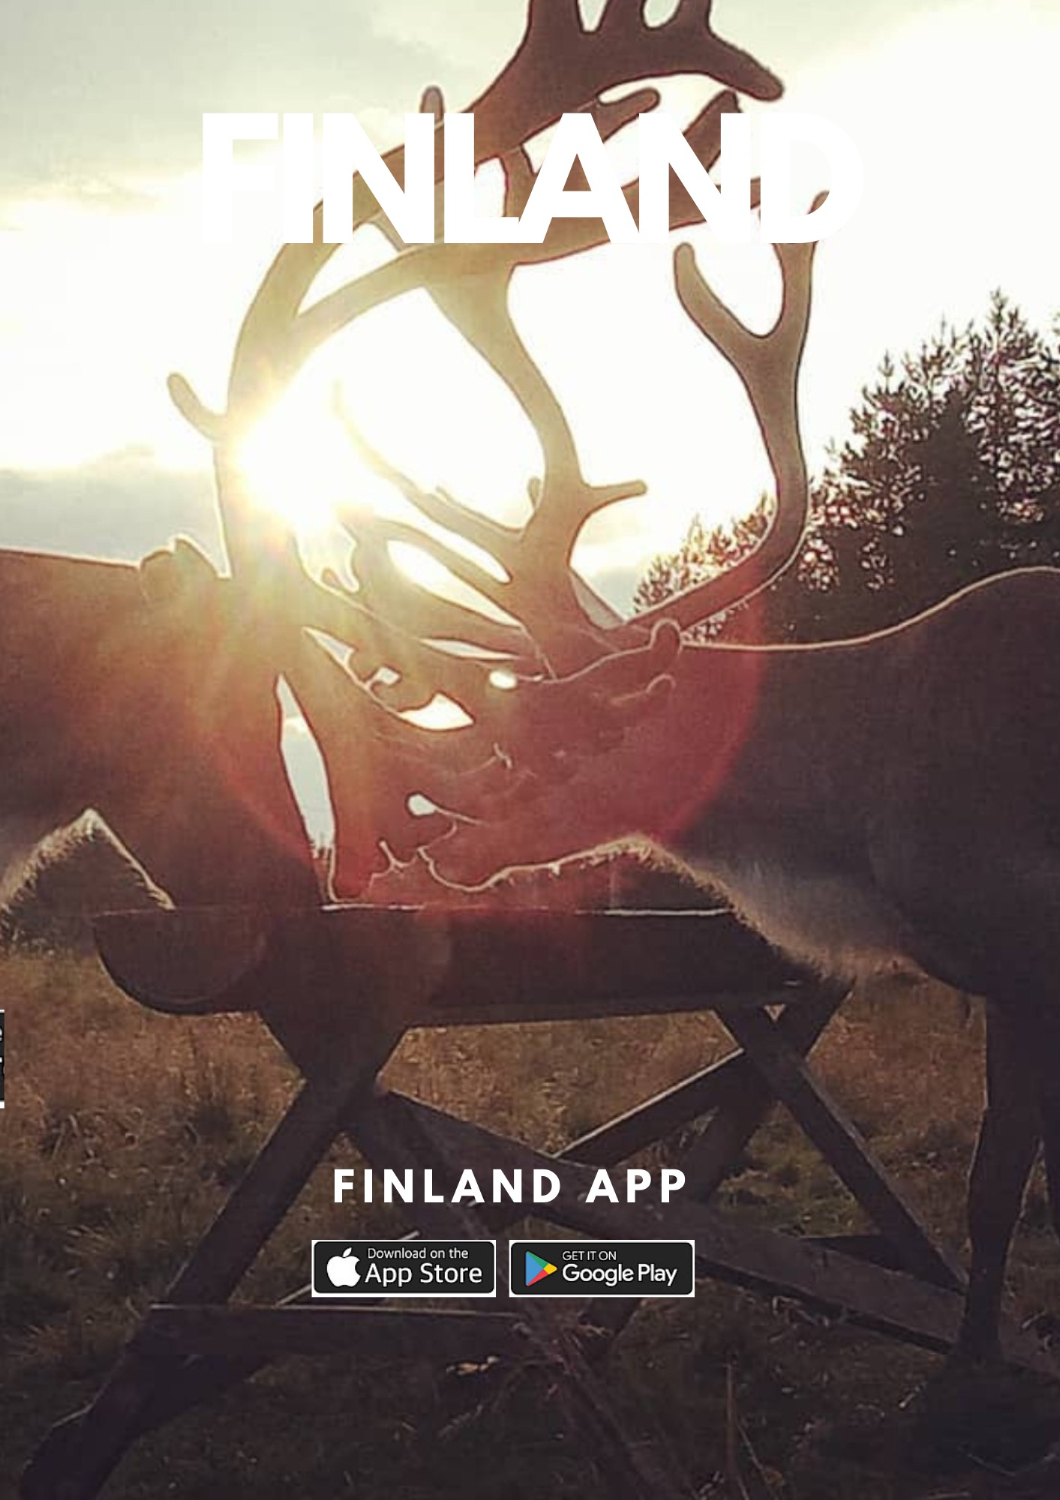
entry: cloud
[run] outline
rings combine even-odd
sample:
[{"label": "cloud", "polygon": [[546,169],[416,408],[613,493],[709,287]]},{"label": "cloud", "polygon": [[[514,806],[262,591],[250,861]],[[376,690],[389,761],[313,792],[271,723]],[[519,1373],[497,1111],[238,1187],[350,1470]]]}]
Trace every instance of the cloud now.
[{"label": "cloud", "polygon": [[425,82],[437,81],[458,87],[460,79],[414,30],[404,36],[379,24],[387,8],[378,0],[317,0],[302,8],[267,0],[184,0],[179,6],[145,5],[142,0],[40,0],[39,4],[9,7],[4,20],[4,45],[0,58],[0,192],[117,190],[125,175],[156,177],[195,169],[201,159],[201,113],[219,110],[359,110],[404,99],[412,109]]},{"label": "cloud", "polygon": [[111,455],[74,470],[35,472],[0,470],[0,547],[135,561],[167,543],[176,534],[192,537],[218,564],[221,559],[220,537],[210,474],[168,472],[157,467],[146,454],[131,450]]},{"label": "cloud", "polygon": [[423,0],[390,0],[378,10],[374,23],[379,35],[435,53],[440,58],[479,70],[485,67],[495,73],[514,51],[523,32],[525,21],[525,5],[522,0],[492,0],[488,8],[478,0],[449,0],[444,4],[425,4]]}]

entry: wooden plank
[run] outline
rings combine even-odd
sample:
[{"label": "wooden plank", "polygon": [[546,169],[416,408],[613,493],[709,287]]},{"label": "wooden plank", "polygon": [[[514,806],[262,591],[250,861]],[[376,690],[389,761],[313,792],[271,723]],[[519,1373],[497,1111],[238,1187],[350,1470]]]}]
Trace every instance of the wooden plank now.
[{"label": "wooden plank", "polygon": [[[269,917],[257,909],[224,907],[101,914],[93,920],[93,931],[101,960],[115,982],[130,996],[147,1007],[168,1013],[205,1014],[228,1010],[227,998],[247,976],[258,971],[265,961],[269,934]],[[241,1009],[254,1009],[253,998],[250,993]]]},{"label": "wooden plank", "polygon": [[[349,1007],[366,994],[365,970],[380,971],[428,926],[445,935],[450,959],[424,1007],[423,1024],[487,1023],[492,1020],[609,1014],[613,1005],[640,1014],[643,1008],[706,1008],[711,993],[733,1006],[748,1002],[742,997],[780,993],[807,978],[728,912],[562,912],[545,910],[491,911],[487,909],[393,908],[352,905],[258,917],[233,929],[215,912],[141,912],[103,918],[96,927],[101,956],[118,984],[145,1005],[189,1012],[260,1009],[285,994],[312,995],[314,1009]],[[259,924],[269,923],[263,939]]]},{"label": "wooden plank", "polygon": [[432,1029],[454,1026],[488,1026],[563,1021],[583,1021],[625,1017],[660,1016],[716,1011],[720,1014],[770,1006],[785,1006],[799,1001],[804,993],[795,983],[782,988],[746,992],[705,990],[656,994],[633,992],[626,994],[601,989],[597,994],[549,989],[550,979],[547,973],[515,996],[495,992],[492,998],[471,996],[428,1007],[415,1020],[417,1028]]},{"label": "wooden plank", "polygon": [[[552,1157],[401,1096],[389,1093],[372,1106],[372,1114],[429,1116],[429,1130],[436,1140],[446,1140],[453,1157],[481,1172],[522,1167],[525,1175],[543,1165],[557,1173],[562,1185],[558,1198],[532,1212],[562,1227],[598,1238],[695,1238],[699,1271],[716,1279],[807,1302],[851,1323],[942,1353],[952,1347],[964,1303],[960,1293],[820,1247],[801,1238],[740,1223],[705,1206],[685,1201],[666,1206],[583,1201],[595,1169]],[[1006,1357],[1013,1363],[1057,1375],[1056,1365],[1032,1338],[1010,1327],[1002,1334]]]},{"label": "wooden plank", "polygon": [[879,1229],[895,1247],[908,1271],[940,1285],[960,1290],[965,1280],[959,1266],[935,1244],[921,1220],[903,1198],[854,1125],[827,1093],[806,1062],[767,1014],[747,1014],[725,1016],[725,1024],[759,1071]]},{"label": "wooden plank", "polygon": [[[540,1006],[567,1005],[572,1015],[588,1014],[597,1002],[637,1001],[684,996],[701,1005],[707,992],[734,996],[777,991],[805,977],[729,912],[563,912],[530,909],[503,913],[473,908],[446,913],[446,928],[451,948],[451,963],[428,1004],[431,1015],[482,1021],[502,1004],[512,1017],[529,1019]],[[335,951],[344,955],[352,975],[365,949],[382,940],[389,945],[398,933],[402,914],[389,912],[380,926],[380,911],[362,907],[329,908],[321,918]],[[283,944],[302,945],[301,933],[284,926]]]},{"label": "wooden plank", "polygon": [[[157,1387],[143,1413],[140,1428],[141,1434],[163,1425],[190,1409],[214,1403],[235,1386],[251,1378],[270,1362],[272,1354],[243,1355],[237,1354],[227,1355],[194,1356],[184,1359],[173,1371],[171,1378]],[[292,1307],[312,1306],[310,1285],[306,1285],[274,1305],[274,1310],[282,1311]],[[361,1303],[360,1307],[376,1305]]]},{"label": "wooden plank", "polygon": [[[722,1280],[794,1298],[818,1307],[850,1325],[868,1329],[941,1353],[948,1353],[955,1341],[963,1309],[962,1294],[786,1235],[735,1224],[705,1206],[684,1204],[673,1217],[670,1232],[679,1237],[692,1233],[697,1241],[697,1263],[703,1271]],[[1058,1378],[1057,1365],[1035,1340],[1010,1324],[1001,1331],[1005,1361]],[[563,1215],[570,1227],[583,1228],[588,1223],[578,1212]]]},{"label": "wooden plank", "polygon": [[515,1356],[526,1351],[526,1340],[518,1317],[506,1314],[342,1306],[233,1307],[212,1305],[196,1306],[159,1304],[150,1309],[143,1327],[144,1339],[164,1338],[182,1353],[262,1362],[284,1354],[321,1355],[337,1353],[394,1359],[430,1356],[441,1360],[482,1359],[491,1354]]},{"label": "wooden plank", "polygon": [[891,1242],[879,1234],[843,1234],[826,1236],[816,1235],[804,1237],[807,1244],[818,1246],[898,1272],[903,1270],[900,1257]]}]

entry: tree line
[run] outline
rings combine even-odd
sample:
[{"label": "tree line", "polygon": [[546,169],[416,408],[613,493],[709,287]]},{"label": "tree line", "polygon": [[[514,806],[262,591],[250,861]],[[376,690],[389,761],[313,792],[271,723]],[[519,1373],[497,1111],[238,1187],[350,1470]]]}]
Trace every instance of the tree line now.
[{"label": "tree line", "polygon": [[[1047,334],[1033,328],[1004,294],[996,291],[984,318],[959,330],[945,322],[919,349],[896,360],[886,355],[852,413],[849,438],[830,450],[824,469],[811,486],[809,526],[799,556],[754,608],[740,608],[702,628],[703,634],[727,639],[809,641],[857,636],[896,623],[988,575],[1031,565],[1060,565],[1060,326]],[[654,558],[636,591],[635,608],[644,608],[725,569],[756,546],[769,522],[771,501],[765,496],[753,512],[728,524],[709,526],[697,515],[678,551]]]}]

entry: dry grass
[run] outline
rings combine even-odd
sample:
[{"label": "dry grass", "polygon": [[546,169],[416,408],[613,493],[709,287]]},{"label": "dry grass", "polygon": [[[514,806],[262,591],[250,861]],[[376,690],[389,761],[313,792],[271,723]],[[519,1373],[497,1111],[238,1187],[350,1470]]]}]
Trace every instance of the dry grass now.
[{"label": "dry grass", "polygon": [[[7,1011],[7,1105],[0,1122],[0,1493],[47,1427],[95,1387],[143,1308],[158,1296],[281,1112],[298,1080],[256,1020],[239,1017],[182,1020],[152,1015],[116,993],[92,962],[15,956],[0,958],[0,1003]],[[694,1304],[657,1304],[634,1320],[614,1357],[614,1390],[631,1426],[662,1425],[705,1496],[737,1494],[731,1463],[753,1500],[905,1500],[936,1493],[988,1494],[974,1474],[948,1486],[907,1465],[901,1443],[850,1440],[850,1431],[889,1431],[885,1420],[932,1367],[930,1358],[734,1291],[702,1284]],[[479,1395],[474,1385],[423,1365],[367,1369],[297,1361],[273,1369],[211,1411],[196,1413],[140,1444],[107,1491],[118,1500],[155,1496],[162,1467],[168,1492],[179,1497],[306,1496],[476,1496],[509,1500],[597,1494],[588,1460],[558,1422],[547,1388],[530,1384],[477,1420],[466,1420]],[[712,1019],[689,1017],[412,1034],[389,1067],[388,1080],[419,1097],[551,1149],[718,1056],[727,1045]],[[849,1004],[817,1050],[821,1075],[945,1242],[961,1246],[964,1176],[981,1098],[981,1020],[966,1018],[945,992],[902,991]],[[740,1172],[723,1186],[721,1202],[755,1220],[829,1233],[861,1227],[845,1193],[787,1120],[777,1115],[755,1139]],[[397,1227],[393,1209],[353,1210],[330,1203],[330,1174],[319,1171],[253,1271],[247,1292],[262,1300],[282,1295],[304,1281],[310,1237]],[[1035,1180],[1010,1282],[1020,1317],[1060,1305],[1060,1261],[1047,1226],[1042,1182]]]}]

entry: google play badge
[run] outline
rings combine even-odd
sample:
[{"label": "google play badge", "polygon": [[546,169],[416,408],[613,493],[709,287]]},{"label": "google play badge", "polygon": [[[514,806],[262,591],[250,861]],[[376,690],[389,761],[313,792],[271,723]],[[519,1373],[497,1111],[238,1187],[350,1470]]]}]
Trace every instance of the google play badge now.
[{"label": "google play badge", "polygon": [[558,1267],[527,1250],[525,1260],[525,1285],[529,1287],[556,1272]]}]

